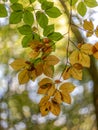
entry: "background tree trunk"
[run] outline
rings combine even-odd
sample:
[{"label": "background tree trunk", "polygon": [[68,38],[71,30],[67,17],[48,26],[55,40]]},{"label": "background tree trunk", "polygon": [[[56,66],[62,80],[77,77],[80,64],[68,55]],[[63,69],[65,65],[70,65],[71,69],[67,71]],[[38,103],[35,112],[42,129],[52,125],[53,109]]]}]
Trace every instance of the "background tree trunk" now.
[{"label": "background tree trunk", "polygon": [[[95,63],[95,60],[92,56],[91,58],[91,65],[89,69],[88,70],[91,76],[94,83],[94,84],[93,88],[94,86],[93,93],[93,99],[95,108],[96,118],[97,122],[96,120],[97,124],[97,130],[98,128],[98,72],[96,67],[97,67]],[[74,32],[74,34],[76,38],[78,43],[80,43],[84,41],[82,36],[78,28],[73,26],[71,27],[73,34]],[[70,16],[69,11],[64,1],[65,0],[59,0],[59,1],[63,7],[65,12],[65,13],[68,17],[69,19],[69,14]],[[72,24],[74,24],[74,21],[71,21]]]}]

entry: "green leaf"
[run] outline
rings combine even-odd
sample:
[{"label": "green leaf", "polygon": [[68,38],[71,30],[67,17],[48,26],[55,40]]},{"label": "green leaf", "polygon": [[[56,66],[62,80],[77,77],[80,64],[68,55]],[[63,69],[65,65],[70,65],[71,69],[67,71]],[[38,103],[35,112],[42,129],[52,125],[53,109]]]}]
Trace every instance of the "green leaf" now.
[{"label": "green leaf", "polygon": [[47,37],[52,40],[57,41],[63,38],[62,34],[58,32],[54,32]]},{"label": "green leaf", "polygon": [[85,6],[84,2],[80,2],[77,7],[77,9],[78,13],[83,17],[86,13],[87,11],[86,4]]},{"label": "green leaf", "polygon": [[43,28],[46,26],[47,26],[48,22],[48,19],[46,15],[42,12],[38,11],[36,14],[37,21],[39,25]]},{"label": "green leaf", "polygon": [[47,0],[38,0],[41,4]]},{"label": "green leaf", "polygon": [[37,33],[33,33],[33,40],[37,40],[40,41],[40,37]]},{"label": "green leaf", "polygon": [[12,10],[15,11],[22,11],[23,9],[23,5],[18,3],[15,3],[11,5]]},{"label": "green leaf", "polygon": [[32,40],[33,36],[32,38],[33,35],[27,35],[23,37],[22,42],[22,46],[24,47],[28,47],[28,45]]},{"label": "green leaf", "polygon": [[54,32],[54,25],[53,24],[51,25],[46,26],[43,32],[44,37],[45,36],[49,36],[48,35]]},{"label": "green leaf", "polygon": [[7,11],[4,4],[0,4],[0,17],[7,17],[8,13],[7,15]]},{"label": "green leaf", "polygon": [[88,7],[92,8],[98,6],[98,2],[97,4],[96,0],[84,0],[85,3]]},{"label": "green leaf", "polygon": [[23,20],[26,24],[31,25],[34,23],[34,19],[33,15],[30,11],[26,10],[24,12]]},{"label": "green leaf", "polygon": [[31,4],[36,1],[34,0],[29,0],[30,4]]},{"label": "green leaf", "polygon": [[10,0],[10,1],[12,4],[18,2],[18,0]]},{"label": "green leaf", "polygon": [[20,22],[21,22],[22,16],[22,11],[18,11],[20,12],[12,12],[9,19],[11,25],[12,24],[16,24]]},{"label": "green leaf", "polygon": [[53,7],[47,10],[45,10],[46,14],[50,17],[52,18],[56,18],[60,16],[61,14],[60,10],[56,7]]},{"label": "green leaf", "polygon": [[26,7],[26,10],[30,11],[34,11],[33,7]]},{"label": "green leaf", "polygon": [[49,2],[45,1],[46,2],[43,2],[41,6],[43,10],[48,10],[46,9],[52,8],[54,3],[53,2]]},{"label": "green leaf", "polygon": [[79,0],[70,0],[70,5],[74,6],[77,2]]},{"label": "green leaf", "polygon": [[24,35],[28,35],[32,34],[32,31],[31,26],[27,25],[24,25],[18,28],[18,29],[20,33]]}]

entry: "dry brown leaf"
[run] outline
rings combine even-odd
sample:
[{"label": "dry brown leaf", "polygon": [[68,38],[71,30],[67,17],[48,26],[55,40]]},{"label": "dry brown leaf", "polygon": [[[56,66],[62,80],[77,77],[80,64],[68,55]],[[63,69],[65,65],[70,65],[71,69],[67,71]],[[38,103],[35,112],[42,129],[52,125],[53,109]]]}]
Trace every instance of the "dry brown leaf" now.
[{"label": "dry brown leaf", "polygon": [[88,55],[92,55],[93,53],[93,45],[91,44],[86,44],[88,43],[84,44],[81,46],[81,51]]},{"label": "dry brown leaf", "polygon": [[95,30],[94,29],[94,26],[91,20],[89,21],[86,20],[88,19],[84,20],[83,28],[86,30],[91,31]]},{"label": "dry brown leaf", "polygon": [[18,79],[20,84],[24,84],[28,82],[30,78],[29,75],[29,73],[27,69],[25,69],[21,71],[18,75]]},{"label": "dry brown leaf", "polygon": [[69,94],[67,93],[65,93],[65,94],[61,92],[62,97],[62,101],[66,103],[71,104],[71,98]]},{"label": "dry brown leaf", "polygon": [[59,90],[60,89],[63,94],[70,93],[75,89],[75,87],[72,83],[68,82],[64,83],[60,86]]},{"label": "dry brown leaf", "polygon": [[27,65],[25,62],[26,62],[25,59],[18,59],[16,60],[9,65],[15,70],[19,70]]},{"label": "dry brown leaf", "polygon": [[45,60],[47,64],[51,65],[55,65],[61,60],[57,59],[59,58],[54,55],[49,55]]},{"label": "dry brown leaf", "polygon": [[88,67],[89,69],[90,65],[90,57],[84,53],[78,50],[76,50],[72,52],[69,58],[70,59],[70,63],[73,65],[76,63],[78,63],[82,65],[84,67]]},{"label": "dry brown leaf", "polygon": [[54,115],[58,116],[60,113],[60,105],[55,102],[52,100],[51,102],[51,106],[50,110]]}]

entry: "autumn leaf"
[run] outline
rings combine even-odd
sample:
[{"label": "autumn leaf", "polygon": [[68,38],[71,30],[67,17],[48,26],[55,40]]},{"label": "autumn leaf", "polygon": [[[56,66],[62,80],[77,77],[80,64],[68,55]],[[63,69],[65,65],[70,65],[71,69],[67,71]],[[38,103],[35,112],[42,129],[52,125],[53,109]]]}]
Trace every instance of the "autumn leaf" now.
[{"label": "autumn leaf", "polygon": [[93,47],[93,55],[97,60],[98,58],[98,43],[97,41]]},{"label": "autumn leaf", "polygon": [[29,54],[29,58],[33,58],[33,59],[37,57],[39,54],[39,52],[37,52],[33,50],[33,52],[32,50]]},{"label": "autumn leaf", "polygon": [[62,101],[68,104],[71,104],[71,98],[69,94],[67,93],[63,93],[61,92],[62,97]]},{"label": "autumn leaf", "polygon": [[54,96],[53,100],[59,104],[62,103],[61,96],[61,95],[60,91],[56,90]]},{"label": "autumn leaf", "polygon": [[[82,67],[80,70],[79,67],[75,67],[74,64],[70,69],[70,75],[74,78],[78,80],[82,80],[82,74],[83,76],[82,71]],[[76,62],[76,64],[77,64],[77,63]],[[81,66],[80,65],[80,67],[81,67]]]},{"label": "autumn leaf", "polygon": [[40,62],[35,65],[35,70],[36,76],[38,76],[42,74],[43,72],[43,64]]},{"label": "autumn leaf", "polygon": [[44,63],[43,68],[43,73],[47,76],[52,78],[53,76],[54,71],[52,66],[46,63]]},{"label": "autumn leaf", "polygon": [[70,66],[69,67],[68,65],[64,71],[62,76],[64,80],[69,79],[71,75],[70,74]]},{"label": "autumn leaf", "polygon": [[86,34],[87,37],[91,37],[92,36],[94,32],[92,31],[93,32],[88,31]]},{"label": "autumn leaf", "polygon": [[24,84],[28,82],[30,78],[29,75],[29,71],[28,73],[27,69],[25,69],[21,71],[18,75],[18,79],[20,84]]},{"label": "autumn leaf", "polygon": [[96,37],[98,37],[98,25],[95,30]]},{"label": "autumn leaf", "polygon": [[58,59],[59,58],[54,55],[49,55],[45,60],[46,63],[50,65],[57,65],[55,64],[59,63],[60,60]]},{"label": "autumn leaf", "polygon": [[15,71],[16,69],[16,71],[21,69],[26,66],[26,61],[23,59],[18,59],[16,60],[9,65],[12,67]]},{"label": "autumn leaf", "polygon": [[51,105],[49,101],[48,101],[50,97],[48,96],[46,96],[42,98],[39,104],[40,108],[41,115],[44,116],[48,114],[50,109],[50,105]]},{"label": "autumn leaf", "polygon": [[50,110],[54,115],[58,116],[60,113],[60,105],[54,101],[52,99],[51,103],[51,107]]},{"label": "autumn leaf", "polygon": [[47,84],[52,84],[52,80],[48,78],[45,78],[41,80],[38,84],[39,86],[43,86]]},{"label": "autumn leaf", "polygon": [[90,65],[90,57],[84,53],[78,50],[74,50],[76,51],[73,51],[69,57],[70,62],[73,66],[75,63],[78,63],[82,65],[84,67],[88,67],[89,69]]},{"label": "autumn leaf", "polygon": [[83,28],[86,30],[91,31],[95,30],[94,29],[94,26],[91,20],[89,21],[86,20],[88,19],[84,20]]},{"label": "autumn leaf", "polygon": [[92,55],[93,53],[93,45],[91,44],[85,43],[87,44],[82,44],[81,49],[80,47],[81,51],[82,52],[88,55]]},{"label": "autumn leaf", "polygon": [[71,93],[75,88],[75,87],[72,83],[68,82],[67,82],[63,84],[62,84],[59,89],[61,90],[61,92],[65,94],[66,93]]},{"label": "autumn leaf", "polygon": [[54,85],[52,85],[48,90],[47,95],[49,96],[53,96],[55,91],[56,90]]}]

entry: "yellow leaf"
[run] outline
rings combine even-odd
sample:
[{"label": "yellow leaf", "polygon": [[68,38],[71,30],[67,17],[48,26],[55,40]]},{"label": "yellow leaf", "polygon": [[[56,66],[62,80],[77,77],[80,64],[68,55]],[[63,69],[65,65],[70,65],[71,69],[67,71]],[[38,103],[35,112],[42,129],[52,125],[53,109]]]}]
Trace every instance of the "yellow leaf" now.
[{"label": "yellow leaf", "polygon": [[73,66],[70,70],[70,73],[72,77],[78,80],[82,80],[82,69],[78,69],[74,67]]},{"label": "yellow leaf", "polygon": [[44,63],[43,68],[43,73],[47,76],[52,78],[53,76],[54,71],[53,70],[52,66],[51,66],[46,63]]},{"label": "yellow leaf", "polygon": [[54,85],[50,86],[52,87],[49,87],[47,94],[49,96],[53,96],[53,95],[55,91],[56,90]]},{"label": "yellow leaf", "polygon": [[94,46],[96,49],[97,52],[98,50],[98,42],[96,42]]},{"label": "yellow leaf", "polygon": [[61,94],[57,89],[54,95],[54,99],[53,100],[59,104],[62,103],[61,96]]},{"label": "yellow leaf", "polygon": [[42,47],[42,43],[39,41],[36,40],[32,41],[29,45],[30,47],[36,51],[40,51],[38,50]]},{"label": "yellow leaf", "polygon": [[63,79],[65,80],[69,78],[70,78],[70,67],[67,67],[63,73]]},{"label": "yellow leaf", "polygon": [[71,67],[73,67],[78,70],[82,70],[83,68],[83,66],[81,64],[77,63],[76,63]]},{"label": "yellow leaf", "polygon": [[93,56],[97,59],[98,59],[98,51],[94,53]]},{"label": "yellow leaf", "polygon": [[38,84],[39,86],[43,86],[47,84],[50,84],[51,87],[52,83],[52,80],[48,78],[45,78],[41,80]]},{"label": "yellow leaf", "polygon": [[27,65],[26,64],[25,62],[27,62],[23,59],[18,59],[16,60],[9,65],[15,70],[19,70]]},{"label": "yellow leaf", "polygon": [[39,106],[45,106],[48,101],[50,97],[48,96],[44,96],[40,101]]},{"label": "yellow leaf", "polygon": [[47,87],[48,85],[47,83],[46,86],[40,86],[37,93],[40,94],[47,94],[49,87]]},{"label": "yellow leaf", "polygon": [[61,92],[62,97],[62,101],[66,103],[71,104],[71,98],[69,94],[67,93],[65,93],[65,94]]},{"label": "yellow leaf", "polygon": [[49,101],[48,101],[50,97],[48,96],[44,96],[40,101],[39,105],[40,107],[40,111],[42,115],[43,116],[47,115],[49,111],[50,107],[50,105],[51,105]]},{"label": "yellow leaf", "polygon": [[65,82],[67,83],[62,84],[59,89],[60,89],[63,94],[70,93],[74,90],[75,86],[71,83],[69,82]]},{"label": "yellow leaf", "polygon": [[35,67],[35,71],[36,75],[37,76],[41,75],[43,72],[43,64],[41,63],[37,63]]},{"label": "yellow leaf", "polygon": [[86,44],[88,43],[84,44],[81,46],[81,51],[88,55],[92,55],[93,53],[93,45],[91,44]]},{"label": "yellow leaf", "polygon": [[70,59],[70,63],[73,65],[76,63],[78,63],[82,65],[84,67],[88,67],[89,69],[90,65],[90,57],[84,53],[78,50],[76,50],[72,52],[69,58]]},{"label": "yellow leaf", "polygon": [[91,37],[92,36],[94,32],[92,31],[90,32],[89,30],[86,34],[87,37]]},{"label": "yellow leaf", "polygon": [[97,41],[93,47],[93,55],[97,60],[98,58],[98,43]]},{"label": "yellow leaf", "polygon": [[58,116],[60,113],[60,105],[58,104],[52,100],[51,105],[50,111],[55,115]]},{"label": "yellow leaf", "polygon": [[24,84],[28,82],[29,80],[29,73],[27,69],[25,69],[21,71],[18,75],[18,79],[20,84]]},{"label": "yellow leaf", "polygon": [[40,52],[32,51],[29,53],[29,58],[33,58],[33,59],[37,57],[38,56]]},{"label": "yellow leaf", "polygon": [[48,100],[45,105],[40,106],[40,111],[42,116],[46,116],[49,112],[50,110],[50,106],[51,104]]},{"label": "yellow leaf", "polygon": [[35,70],[31,71],[29,71],[30,76],[31,80],[35,80],[37,77]]},{"label": "yellow leaf", "polygon": [[55,65],[61,60],[57,59],[59,58],[54,55],[49,55],[45,60],[47,64],[51,65]]},{"label": "yellow leaf", "polygon": [[94,26],[91,20],[89,21],[86,20],[88,19],[84,20],[83,28],[86,30],[91,31],[95,30],[94,29]]},{"label": "yellow leaf", "polygon": [[98,36],[98,26],[97,25],[95,32],[97,38]]}]

